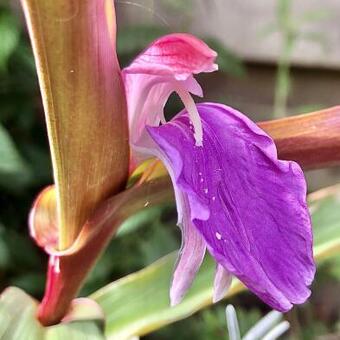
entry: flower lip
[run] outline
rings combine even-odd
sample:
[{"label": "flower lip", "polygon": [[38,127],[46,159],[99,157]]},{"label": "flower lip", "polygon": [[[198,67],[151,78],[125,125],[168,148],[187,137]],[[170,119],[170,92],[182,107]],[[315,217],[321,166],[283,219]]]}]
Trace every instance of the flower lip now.
[{"label": "flower lip", "polygon": [[[172,175],[173,184],[176,192],[188,199],[189,209],[179,208],[182,213],[191,224],[201,235],[206,242],[207,248],[218,264],[237,277],[251,290],[272,307],[281,311],[287,311],[295,304],[303,303],[310,295],[309,287],[315,274],[315,264],[313,259],[311,222],[306,202],[306,184],[303,173],[298,164],[291,161],[282,161],[277,158],[277,152],[273,140],[241,113],[227,106],[211,103],[204,103],[196,106],[201,117],[204,135],[202,148],[197,147],[191,130],[188,112],[183,111],[167,124],[157,127],[148,127],[147,131],[155,144],[154,148]],[[229,282],[225,276],[217,280],[216,300],[223,294]],[[209,213],[207,220],[201,217],[202,206],[206,207]],[[192,282],[192,276],[188,277],[188,281]],[[183,291],[179,290],[182,297]]]}]

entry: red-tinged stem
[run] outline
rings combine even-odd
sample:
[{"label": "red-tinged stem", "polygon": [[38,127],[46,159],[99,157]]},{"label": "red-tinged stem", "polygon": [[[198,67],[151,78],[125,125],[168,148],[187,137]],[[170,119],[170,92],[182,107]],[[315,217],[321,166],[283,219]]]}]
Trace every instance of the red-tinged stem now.
[{"label": "red-tinged stem", "polygon": [[115,34],[116,27],[113,0],[21,0],[23,7],[32,44],[44,107],[51,154],[56,191],[59,238],[58,249],[66,249],[73,243],[86,220],[99,203],[122,190],[128,177],[129,154],[127,112],[125,93],[116,53]]},{"label": "red-tinged stem", "polygon": [[295,116],[288,118],[258,123],[258,125],[268,133],[274,140],[278,150],[278,154],[280,159],[294,160],[300,164],[304,170],[322,168],[328,167],[340,164],[340,106],[334,107],[312,113]]},{"label": "red-tinged stem", "polygon": [[[120,225],[124,220],[146,206],[150,206],[174,199],[172,186],[168,177],[165,177],[146,182],[137,187],[132,188],[110,199],[103,203],[83,228],[84,241],[78,250],[72,254],[61,256],[51,256],[49,263],[48,275],[45,294],[38,311],[38,318],[44,326],[52,325],[58,323],[66,314],[71,302],[77,294],[85,278]],[[93,235],[93,226],[97,231]]]}]

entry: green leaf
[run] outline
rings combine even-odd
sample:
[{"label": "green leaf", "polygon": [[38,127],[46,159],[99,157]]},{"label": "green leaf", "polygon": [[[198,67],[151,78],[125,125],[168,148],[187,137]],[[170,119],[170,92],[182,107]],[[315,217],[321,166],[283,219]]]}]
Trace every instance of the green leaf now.
[{"label": "green leaf", "polygon": [[44,339],[49,340],[105,340],[105,338],[101,331],[99,326],[95,323],[81,322],[74,322],[69,324],[62,324],[48,328],[46,330],[46,334]]},{"label": "green leaf", "polygon": [[[187,317],[201,309],[212,304],[212,286],[215,263],[210,257],[206,258],[196,278],[192,287],[183,302],[175,307],[169,307],[169,288],[173,269],[177,256],[177,251],[161,259],[140,271],[125,277],[95,292],[91,297],[99,303],[103,309],[106,317],[106,336],[112,340],[117,339],[121,340],[149,333],[166,325]],[[340,252],[340,186],[335,186],[310,195],[310,207],[312,213],[315,243],[314,248],[315,258],[320,261]],[[228,297],[241,291],[245,288],[238,280],[234,278]]]},{"label": "green leaf", "polygon": [[27,184],[29,180],[31,175],[30,170],[24,160],[21,156],[17,150],[15,145],[7,131],[0,124],[0,186],[7,188],[14,189],[19,188]]},{"label": "green leaf", "polygon": [[340,184],[326,189],[324,189],[310,195],[311,202],[310,207],[312,216],[314,239],[314,256],[320,261],[340,254]]},{"label": "green leaf", "polygon": [[0,339],[23,340],[38,340],[43,339],[43,330],[39,323],[35,318],[35,314],[37,306],[36,302],[24,292],[17,288],[12,287],[7,289],[1,294],[0,301]]},{"label": "green leaf", "polygon": [[[213,261],[210,257],[206,258],[194,282],[193,286],[186,297],[183,302],[175,307],[170,307],[169,302],[169,289],[173,269],[177,256],[177,251],[161,259],[144,269],[138,272],[125,277],[107,286],[90,296],[99,303],[103,309],[106,317],[106,334],[109,339],[127,339],[135,335],[142,335],[148,333],[165,325],[187,317],[204,307],[211,304],[212,291],[211,286],[215,265]],[[234,281],[229,294],[234,294],[240,290],[242,286],[236,279]]]},{"label": "green leaf", "polygon": [[[75,321],[45,328],[36,320],[37,306],[37,302],[20,289],[14,287],[10,287],[1,294],[0,301],[0,339],[7,340],[97,340],[104,340],[105,338],[103,334],[101,322],[98,322],[98,316],[93,312],[93,308],[89,309],[85,307],[83,311],[79,308],[74,315],[78,317]],[[94,318],[92,321],[85,318],[87,314]]]},{"label": "green leaf", "polygon": [[19,30],[16,19],[10,12],[6,11],[2,11],[0,14],[0,35],[1,39],[0,50],[0,72],[6,71],[8,60],[12,53],[16,48],[18,44],[19,40]]},{"label": "green leaf", "polygon": [[151,221],[158,221],[160,218],[162,210],[161,210],[158,205],[157,207],[152,207],[148,209],[142,210],[142,211],[127,219],[118,230],[116,237],[120,237],[125,236],[132,233],[141,228],[142,228]]}]

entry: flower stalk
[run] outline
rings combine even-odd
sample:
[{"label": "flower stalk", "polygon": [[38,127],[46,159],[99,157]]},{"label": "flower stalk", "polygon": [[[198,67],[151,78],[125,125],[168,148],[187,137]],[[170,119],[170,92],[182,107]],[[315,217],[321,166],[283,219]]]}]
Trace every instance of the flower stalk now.
[{"label": "flower stalk", "polygon": [[128,137],[126,103],[115,47],[115,19],[113,1],[109,0],[22,0],[23,7],[33,48],[45,113],[52,159],[54,176],[57,193],[57,208],[60,249],[67,249],[76,238],[82,226],[98,203],[110,195],[118,192],[124,187],[128,172]]}]

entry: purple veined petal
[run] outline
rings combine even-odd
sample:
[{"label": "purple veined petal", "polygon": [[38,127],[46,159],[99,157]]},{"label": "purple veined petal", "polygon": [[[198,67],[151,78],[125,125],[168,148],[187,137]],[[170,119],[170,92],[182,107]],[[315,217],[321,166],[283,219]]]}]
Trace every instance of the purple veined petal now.
[{"label": "purple veined petal", "polygon": [[[173,173],[172,177],[175,189],[187,195],[193,223],[206,241],[208,249],[217,262],[237,277],[251,290],[272,307],[281,311],[288,311],[294,304],[303,303],[310,295],[309,286],[313,280],[315,269],[312,251],[312,238],[311,223],[306,201],[306,184],[302,170],[295,162],[278,160],[275,146],[271,138],[240,112],[223,105],[208,103],[198,105],[203,127],[203,146],[197,146],[193,137],[193,132],[187,113],[183,112],[170,122],[159,127],[149,127],[148,132],[158,147],[159,151],[167,160],[166,167]],[[209,212],[202,219],[200,213],[202,208]]]},{"label": "purple veined petal", "polygon": [[[163,163],[167,169],[173,184],[177,183],[179,179],[178,175],[180,174],[185,165],[182,157],[175,148],[172,148],[171,152],[174,157],[170,159],[167,154],[162,151],[148,132],[149,128],[142,134],[141,143],[136,148],[140,154],[144,154],[146,159],[152,156],[159,158]],[[191,219],[207,220],[210,214],[209,209],[205,202],[198,197],[194,189],[184,184],[185,190],[174,184],[174,189],[178,218],[178,224],[182,223],[184,218],[183,197],[191,209],[190,212]],[[191,123],[188,124],[192,127]],[[193,132],[191,131],[193,137]]]},{"label": "purple veined petal", "polygon": [[[182,244],[177,263],[174,272],[170,292],[170,298],[171,306],[174,306],[181,302],[185,294],[190,287],[203,261],[206,249],[206,243],[200,234],[192,224],[190,219],[190,215],[188,203],[183,196],[181,199],[181,207],[184,212],[183,220],[180,224],[182,232]],[[177,206],[179,203],[177,199]]]},{"label": "purple veined petal", "polygon": [[231,285],[232,281],[232,274],[225,269],[224,267],[219,264],[217,264],[214,282],[213,297],[213,303],[215,303],[223,299],[227,293]]}]

